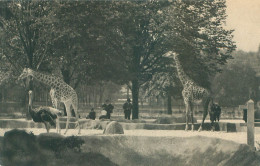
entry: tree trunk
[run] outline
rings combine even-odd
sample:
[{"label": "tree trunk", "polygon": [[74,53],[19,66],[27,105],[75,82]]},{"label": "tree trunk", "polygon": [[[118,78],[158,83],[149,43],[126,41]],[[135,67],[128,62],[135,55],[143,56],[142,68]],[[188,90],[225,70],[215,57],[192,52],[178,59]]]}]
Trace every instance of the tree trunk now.
[{"label": "tree trunk", "polygon": [[139,95],[139,78],[141,77],[140,74],[140,64],[141,58],[140,56],[143,50],[142,50],[143,48],[139,46],[135,46],[134,49],[132,63],[132,70],[134,77],[132,79],[132,92],[133,106],[132,119],[138,119],[139,111],[139,105],[138,101]]},{"label": "tree trunk", "polygon": [[5,92],[6,88],[2,88],[2,101],[4,104],[5,100]]},{"label": "tree trunk", "polygon": [[137,79],[136,79],[132,81],[132,92],[133,106],[132,119],[138,119],[139,109],[138,101],[139,93],[139,83]]},{"label": "tree trunk", "polygon": [[96,90],[94,86],[93,88],[93,103],[94,109],[96,106]]},{"label": "tree trunk", "polygon": [[87,94],[83,92],[86,92],[87,91],[85,85],[82,85],[83,89],[84,88],[82,92],[84,93],[82,93],[84,106],[88,105],[87,104]]},{"label": "tree trunk", "polygon": [[46,102],[45,104],[47,107],[48,103],[48,97],[49,93],[47,93],[47,88],[45,88],[45,92]]},{"label": "tree trunk", "polygon": [[100,96],[99,101],[99,105],[101,106],[103,102],[103,98],[104,90],[102,85],[100,83],[99,96],[100,94],[99,98]]},{"label": "tree trunk", "polygon": [[70,79],[71,81],[70,74],[69,70],[63,69],[61,69],[62,74],[64,82],[68,84],[69,86],[70,84]]},{"label": "tree trunk", "polygon": [[[33,80],[32,76],[30,76],[25,79],[27,79],[26,81],[27,85],[26,83],[27,88],[26,97],[28,99],[28,93],[29,91],[33,91],[34,92],[33,84]],[[31,52],[32,48],[26,48],[31,51],[27,52],[28,62],[29,68],[33,69],[33,54],[32,50]],[[26,119],[28,120],[32,119],[29,113],[29,106],[26,113]],[[32,104],[33,102],[33,96],[32,98]],[[25,48],[24,48],[25,50],[27,49]],[[27,101],[28,101],[28,100],[24,100]]]},{"label": "tree trunk", "polygon": [[91,92],[89,88],[88,99],[88,105],[91,106]]},{"label": "tree trunk", "polygon": [[129,97],[129,86],[127,84],[127,100]]},{"label": "tree trunk", "polygon": [[169,111],[167,111],[169,115],[172,115],[172,106],[171,97],[170,93],[168,93],[167,98],[167,110]]}]

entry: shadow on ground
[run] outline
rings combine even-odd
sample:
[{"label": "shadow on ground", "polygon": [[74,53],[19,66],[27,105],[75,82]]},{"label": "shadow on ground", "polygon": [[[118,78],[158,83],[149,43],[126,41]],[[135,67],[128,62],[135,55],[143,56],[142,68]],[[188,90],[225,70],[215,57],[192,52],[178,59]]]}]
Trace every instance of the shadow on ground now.
[{"label": "shadow on ground", "polygon": [[22,130],[11,130],[4,135],[0,140],[0,165],[9,166],[25,166],[34,165],[41,166],[45,165],[52,166],[67,166],[79,166],[84,165],[99,166],[103,165],[110,166],[118,165],[131,166],[157,166],[161,165],[168,166],[176,165],[209,166],[213,166],[217,165],[224,166],[245,166],[256,166],[260,165],[260,154],[251,149],[246,145],[238,144],[234,142],[220,139],[197,136],[185,138],[179,137],[158,137],[136,136],[114,135],[85,136],[77,137],[76,136],[66,137],[53,133],[36,136],[32,133],[27,133]]}]

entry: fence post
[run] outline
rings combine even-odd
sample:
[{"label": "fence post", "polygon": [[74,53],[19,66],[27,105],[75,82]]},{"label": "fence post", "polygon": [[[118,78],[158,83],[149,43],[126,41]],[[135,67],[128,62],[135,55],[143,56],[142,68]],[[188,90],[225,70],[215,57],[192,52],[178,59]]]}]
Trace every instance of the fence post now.
[{"label": "fence post", "polygon": [[254,101],[250,99],[247,103],[247,108],[248,106],[247,113],[247,143],[250,147],[254,148],[255,147],[254,144]]}]

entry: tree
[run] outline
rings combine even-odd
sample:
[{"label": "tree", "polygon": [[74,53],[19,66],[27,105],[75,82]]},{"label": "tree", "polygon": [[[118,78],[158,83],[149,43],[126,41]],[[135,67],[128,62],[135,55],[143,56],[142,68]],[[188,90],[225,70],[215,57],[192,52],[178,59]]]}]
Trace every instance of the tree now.
[{"label": "tree", "polygon": [[[9,1],[0,3],[6,5],[1,8],[4,14],[1,15],[1,33],[2,40],[1,44],[3,51],[1,58],[2,62],[11,64],[12,68],[19,74],[24,67],[29,67],[35,70],[46,71],[50,73],[58,73],[57,75],[63,78],[65,82],[75,88],[82,84],[105,86],[105,83],[111,81],[119,83],[124,82],[123,76],[125,76],[123,58],[116,47],[116,44],[110,41],[118,42],[112,32],[114,30],[109,26],[110,15],[114,14],[109,9],[110,2],[105,3],[96,1],[61,2],[55,1],[44,2],[32,1]],[[33,87],[31,83],[30,89]]]},{"label": "tree", "polygon": [[129,84],[131,86],[133,102],[133,110],[132,119],[138,119],[139,108],[138,105],[139,90],[140,86],[151,79],[152,75],[164,68],[164,64],[167,62],[165,57],[162,56],[162,48],[160,47],[161,41],[156,38],[154,33],[150,28],[150,22],[153,17],[159,8],[168,4],[168,2],[160,2],[153,1],[149,2],[117,2],[113,10],[117,14],[113,20],[114,28],[118,35],[120,40],[119,44],[124,54],[127,73]]},{"label": "tree", "polygon": [[20,1],[0,2],[6,5],[6,15],[1,18],[1,37],[7,39],[1,41],[1,46],[4,50],[0,57],[10,63],[14,69],[19,70],[26,66],[38,70],[51,70],[59,68],[64,80],[75,88],[83,83],[96,84],[112,81],[121,84],[126,83],[131,87],[133,102],[133,119],[137,119],[139,111],[138,106],[139,89],[146,83],[152,80],[154,75],[166,72],[168,64],[173,64],[172,59],[162,56],[170,50],[181,54],[181,60],[186,71],[194,80],[204,86],[209,86],[209,77],[220,70],[219,66],[225,64],[235,46],[232,40],[232,31],[223,29],[223,23],[225,19],[225,1],[210,0],[188,1],[171,1],[108,1],[104,2],[94,1],[78,1],[74,2],[66,1]]},{"label": "tree", "polygon": [[[24,67],[28,67],[37,70],[39,69],[40,65],[46,61],[46,56],[48,55],[49,47],[51,44],[51,34],[47,32],[52,28],[49,15],[50,14],[51,6],[50,2],[44,1],[10,1],[6,2],[0,2],[5,4],[6,8],[6,14],[2,16],[0,21],[2,25],[2,32],[1,37],[5,39],[1,41],[1,46],[3,51],[2,58],[4,58],[10,63],[12,68],[19,74]],[[29,84],[29,89],[33,89],[31,80]]]},{"label": "tree", "polygon": [[59,6],[55,12],[55,28],[58,33],[57,38],[54,43],[55,47],[54,52],[56,63],[60,64],[61,72],[65,81],[69,84],[73,84],[75,89],[80,83],[88,83],[89,85],[93,83],[102,84],[103,81],[107,82],[109,81],[120,82],[117,80],[122,80],[124,75],[124,71],[122,66],[124,66],[123,56],[119,52],[114,42],[118,42],[110,25],[111,20],[110,15],[114,16],[114,13],[110,11],[111,2],[86,1],[70,2],[59,2]]},{"label": "tree", "polygon": [[[142,69],[146,69],[145,65],[150,67],[152,75],[160,70],[160,65],[165,65],[163,62],[162,54],[169,51],[173,51],[181,55],[181,61],[186,72],[190,77],[202,86],[210,88],[210,77],[214,76],[217,72],[221,71],[221,65],[224,65],[228,59],[231,59],[231,53],[235,48],[234,42],[232,40],[232,30],[225,30],[223,24],[226,18],[225,10],[226,8],[224,1],[214,1],[208,0],[206,1],[175,1],[171,3],[166,3],[166,5],[158,5],[146,3],[142,6],[147,10],[143,13],[135,9],[137,14],[141,15],[136,17],[136,14],[134,18],[138,18],[142,21],[139,22],[135,20],[133,21],[137,27],[126,26],[130,29],[135,29],[134,34],[139,34],[130,36],[134,39],[136,45],[137,41],[142,41],[141,46],[133,45],[133,60],[132,58],[133,70],[129,73],[134,73],[138,76],[143,76]],[[137,76],[132,80],[132,90],[137,89],[139,84],[135,84],[141,82]],[[138,92],[133,91],[133,99],[135,103],[135,97]],[[148,81],[152,78],[148,76],[143,78],[148,78],[144,82]],[[143,66],[138,64],[143,64],[145,58],[147,63]],[[145,25],[142,30],[142,23],[146,23]],[[128,23],[132,22],[126,19]],[[144,29],[148,26],[148,30]],[[139,108],[134,107],[134,110]],[[145,18],[143,20],[139,18]]]},{"label": "tree", "polygon": [[[181,55],[180,58],[183,67],[187,75],[200,85],[209,89],[211,86],[210,81],[215,74],[221,71],[222,65],[226,64],[227,60],[232,58],[231,54],[235,47],[234,43],[232,40],[232,30],[226,30],[223,26],[226,18],[225,9],[226,10],[225,1],[175,1],[170,5],[160,9],[151,21],[151,27],[153,31],[157,32],[157,37],[164,41],[161,46],[165,49],[164,52],[173,51]],[[156,91],[164,91],[168,88],[164,88],[164,83],[158,83],[161,79],[156,79],[150,82],[157,88]],[[177,90],[177,94],[181,94],[180,84],[176,84],[178,88],[167,87],[172,91]],[[170,113],[170,100],[168,97],[168,109]]]},{"label": "tree", "polygon": [[216,98],[214,99],[218,101],[220,105],[227,106],[235,106],[239,105],[244,104],[250,99],[253,99],[255,102],[259,98],[257,92],[258,92],[259,80],[256,76],[256,72],[247,64],[236,63],[232,63],[223,69],[223,72],[217,75],[214,79],[212,83],[212,89]]},{"label": "tree", "polygon": [[168,114],[172,114],[172,103],[171,105],[172,98],[173,96],[176,100],[177,99],[181,98],[181,91],[182,89],[181,84],[179,80],[176,76],[178,76],[176,74],[172,63],[168,65],[165,71],[159,72],[153,75],[152,79],[144,84],[142,87],[143,90],[146,91],[146,96],[158,96],[167,97],[167,109]]},{"label": "tree", "polygon": [[153,21],[154,29],[158,31],[159,38],[164,38],[164,45],[165,51],[171,50],[181,55],[180,60],[186,73],[196,82],[202,86],[210,88],[210,77],[214,75],[221,70],[221,66],[225,64],[231,58],[231,53],[235,48],[234,42],[232,40],[232,34],[233,30],[226,30],[223,25],[224,25],[226,17],[226,8],[225,1],[211,0],[187,1],[182,0],[178,1],[174,1],[173,4],[157,12],[157,17]]},{"label": "tree", "polygon": [[210,87],[209,77],[220,71],[220,66],[226,63],[227,59],[231,58],[231,52],[236,48],[232,39],[232,30],[226,30],[222,27],[226,17],[225,11],[226,7],[224,1],[213,1],[209,0],[205,1],[199,1],[184,1],[162,2],[153,1],[139,2],[119,2],[113,3],[112,11],[116,13],[113,17],[111,25],[118,37],[121,50],[126,59],[126,67],[132,91],[133,105],[133,119],[138,118],[138,98],[140,86],[151,80],[153,75],[162,71],[166,64],[171,62],[162,55],[170,50],[180,54],[184,69],[196,82],[205,87]]}]

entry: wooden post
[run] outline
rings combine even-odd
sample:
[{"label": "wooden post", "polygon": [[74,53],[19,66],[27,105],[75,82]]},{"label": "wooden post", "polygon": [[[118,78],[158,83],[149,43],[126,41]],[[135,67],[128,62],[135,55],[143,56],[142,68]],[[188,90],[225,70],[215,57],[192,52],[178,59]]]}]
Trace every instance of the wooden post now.
[{"label": "wooden post", "polygon": [[249,100],[247,103],[247,108],[248,106],[247,111],[247,143],[250,147],[254,148],[254,102],[253,100]]}]

